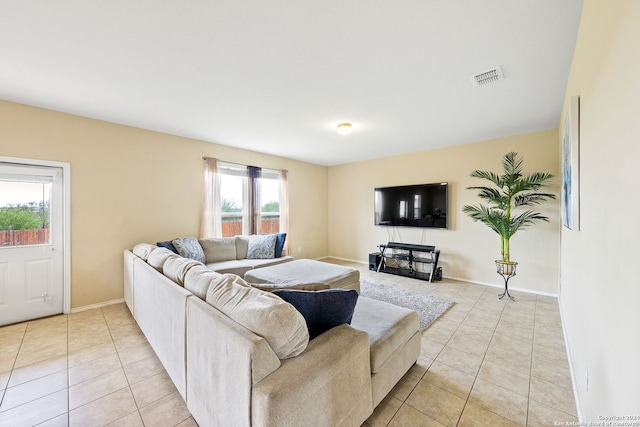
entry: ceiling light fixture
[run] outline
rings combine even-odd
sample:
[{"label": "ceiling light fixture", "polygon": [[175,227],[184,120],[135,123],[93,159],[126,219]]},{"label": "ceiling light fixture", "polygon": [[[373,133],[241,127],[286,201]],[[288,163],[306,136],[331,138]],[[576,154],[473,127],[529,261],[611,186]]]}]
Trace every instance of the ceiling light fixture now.
[{"label": "ceiling light fixture", "polygon": [[348,135],[351,133],[352,129],[352,125],[349,123],[340,123],[339,125],[338,123],[337,129],[338,133],[342,135]]}]

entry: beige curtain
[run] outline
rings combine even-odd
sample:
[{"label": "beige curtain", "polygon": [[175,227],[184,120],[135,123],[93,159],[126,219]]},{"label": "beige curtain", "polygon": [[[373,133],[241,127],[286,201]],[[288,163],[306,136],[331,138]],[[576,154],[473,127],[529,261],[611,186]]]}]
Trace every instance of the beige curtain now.
[{"label": "beige curtain", "polygon": [[[281,169],[280,174],[280,183],[281,187],[280,196],[280,232],[288,232],[289,226],[289,211],[288,192],[288,188],[287,171]],[[285,239],[285,243],[283,251],[283,255],[289,254],[289,243],[288,245],[289,238]]]},{"label": "beige curtain", "polygon": [[213,158],[205,158],[205,168],[204,179],[205,179],[203,203],[203,210],[200,231],[200,238],[218,237],[222,237],[221,205],[220,196],[220,181],[218,173],[218,160]]}]

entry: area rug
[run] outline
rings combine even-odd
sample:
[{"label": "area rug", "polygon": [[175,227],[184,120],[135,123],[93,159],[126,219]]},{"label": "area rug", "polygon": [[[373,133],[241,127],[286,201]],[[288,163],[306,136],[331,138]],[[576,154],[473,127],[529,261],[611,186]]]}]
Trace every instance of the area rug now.
[{"label": "area rug", "polygon": [[362,280],[360,284],[361,290],[360,295],[366,297],[391,303],[400,306],[414,310],[419,314],[420,326],[421,331],[425,329],[452,306],[452,301],[429,295],[422,294],[402,289],[368,281]]}]

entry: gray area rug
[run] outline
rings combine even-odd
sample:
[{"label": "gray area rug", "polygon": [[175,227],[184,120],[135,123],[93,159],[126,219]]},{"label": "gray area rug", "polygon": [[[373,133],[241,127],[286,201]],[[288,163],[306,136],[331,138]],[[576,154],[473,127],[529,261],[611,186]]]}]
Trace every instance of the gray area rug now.
[{"label": "gray area rug", "polygon": [[391,303],[400,306],[414,310],[419,313],[420,325],[420,331],[425,329],[452,306],[452,301],[429,295],[422,294],[377,283],[362,280],[360,284],[361,288],[361,295],[370,298]]}]

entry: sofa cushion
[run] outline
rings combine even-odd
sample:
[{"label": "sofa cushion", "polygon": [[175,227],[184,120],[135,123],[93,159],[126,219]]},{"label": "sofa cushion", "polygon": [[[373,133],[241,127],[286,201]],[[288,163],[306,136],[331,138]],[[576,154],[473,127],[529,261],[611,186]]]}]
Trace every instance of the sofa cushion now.
[{"label": "sofa cushion", "polygon": [[153,251],[158,248],[156,246],[148,243],[141,243],[134,246],[134,247],[132,251],[135,255],[139,257],[145,261],[147,261],[148,257],[151,253]]},{"label": "sofa cushion", "polygon": [[274,258],[275,252],[275,248],[276,236],[272,234],[268,235],[254,235],[250,236],[247,254],[246,259],[270,259]]},{"label": "sofa cushion", "polygon": [[199,242],[203,250],[205,258],[205,262],[208,263],[232,260],[236,260],[236,239],[232,237],[230,238],[214,238],[200,239]]},{"label": "sofa cushion", "polygon": [[153,250],[147,259],[147,263],[160,272],[163,272],[163,267],[166,261],[171,257],[182,258],[173,252],[166,248],[161,247],[157,247],[154,251]]},{"label": "sofa cushion", "polygon": [[173,246],[172,240],[168,240],[170,241],[164,241],[158,242],[155,244],[159,247],[163,247],[170,250],[171,251],[176,254],[178,254],[178,252],[174,245]]},{"label": "sofa cushion", "polygon": [[396,352],[410,340],[418,331],[420,326],[419,317],[415,311],[389,303],[364,297],[360,297],[357,302],[351,324],[355,328],[369,333],[370,347],[371,372],[376,373],[382,370],[393,358]]},{"label": "sofa cushion", "polygon": [[242,262],[254,268],[259,268],[271,266],[280,264],[294,260],[294,258],[290,256],[285,256],[280,258],[260,259],[243,259]]},{"label": "sofa cushion", "polygon": [[245,273],[245,279],[253,283],[267,283],[294,284],[323,282],[330,284],[333,288],[350,287],[350,285],[359,281],[359,271],[349,267],[314,260],[304,259],[299,259],[263,268],[257,268]]},{"label": "sofa cushion", "polygon": [[316,291],[294,290],[279,290],[273,291],[273,293],[294,306],[303,316],[309,330],[310,339],[314,338],[334,327],[343,324],[350,324],[358,298],[358,294],[355,290],[333,289]]},{"label": "sofa cushion", "polygon": [[219,273],[212,271],[204,265],[200,265],[196,266],[192,266],[185,275],[184,280],[184,288],[191,292],[202,300],[205,300],[208,289],[212,282],[222,276]]},{"label": "sofa cushion", "polygon": [[238,235],[234,237],[236,242],[236,260],[243,260],[247,258],[248,247],[250,236],[244,236]]},{"label": "sofa cushion", "polygon": [[237,276],[243,277],[247,272],[253,268],[252,266],[248,264],[243,261],[235,260],[230,261],[223,261],[212,263],[207,263],[206,266],[213,271],[217,272],[221,274],[225,274],[229,273],[239,275]]},{"label": "sofa cushion", "polygon": [[202,263],[205,263],[205,258],[203,250],[198,240],[194,237],[188,237],[186,238],[182,238],[174,239],[172,243],[180,255],[186,258],[193,259]]},{"label": "sofa cushion", "polygon": [[331,289],[331,286],[325,283],[312,283],[293,285],[267,284],[255,284],[251,283],[250,285],[253,287],[264,291],[271,292],[278,290],[296,290],[317,291]]},{"label": "sofa cushion", "polygon": [[188,271],[193,267],[203,265],[203,264],[195,260],[181,257],[173,255],[173,256],[168,258],[164,264],[163,273],[166,277],[175,282],[180,286],[184,286],[185,277]]},{"label": "sofa cushion", "polygon": [[308,344],[309,336],[305,320],[301,314],[291,305],[271,293],[258,290],[253,288],[240,277],[230,274],[224,274],[209,285],[205,301],[238,323],[265,339],[276,354],[280,360],[297,356],[304,351]]}]

